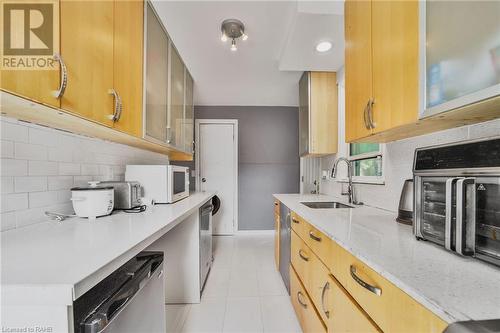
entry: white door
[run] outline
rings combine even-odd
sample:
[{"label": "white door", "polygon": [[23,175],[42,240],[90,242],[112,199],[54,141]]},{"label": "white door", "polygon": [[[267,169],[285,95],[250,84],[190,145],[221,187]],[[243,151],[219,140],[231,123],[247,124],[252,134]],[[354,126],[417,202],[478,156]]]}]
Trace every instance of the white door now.
[{"label": "white door", "polygon": [[213,235],[233,235],[237,227],[236,221],[237,215],[237,120],[209,120],[197,119],[198,153],[198,188],[202,191],[216,191],[221,202],[221,206],[218,212],[213,218]]}]

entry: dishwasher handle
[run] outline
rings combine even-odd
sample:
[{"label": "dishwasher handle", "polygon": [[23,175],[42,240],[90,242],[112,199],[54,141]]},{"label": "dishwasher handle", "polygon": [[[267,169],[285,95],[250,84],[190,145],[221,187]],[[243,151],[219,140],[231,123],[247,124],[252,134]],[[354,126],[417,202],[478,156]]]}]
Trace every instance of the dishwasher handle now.
[{"label": "dishwasher handle", "polygon": [[[130,279],[121,286],[110,298],[105,301],[97,308],[80,324],[81,332],[86,333],[102,333],[111,323],[121,313],[137,294],[153,277],[158,270],[161,270],[161,265],[164,259],[151,259],[139,269],[135,272],[125,273],[130,276]],[[163,275],[161,271],[159,276]]]}]

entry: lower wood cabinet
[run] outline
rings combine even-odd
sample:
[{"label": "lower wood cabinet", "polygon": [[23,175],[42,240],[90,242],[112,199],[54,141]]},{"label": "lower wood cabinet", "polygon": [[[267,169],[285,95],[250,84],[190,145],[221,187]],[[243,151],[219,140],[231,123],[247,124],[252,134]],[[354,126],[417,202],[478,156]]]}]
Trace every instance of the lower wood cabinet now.
[{"label": "lower wood cabinet", "polygon": [[328,322],[328,332],[333,333],[339,332],[346,333],[350,332],[354,333],[365,332],[363,333],[380,332],[382,331],[380,330],[363,310],[352,298],[337,280],[332,276],[329,277],[330,286],[328,294],[328,301],[333,310],[330,314]]},{"label": "lower wood cabinet", "polygon": [[291,301],[303,331],[306,333],[326,333],[327,330],[316,311],[310,298],[305,288],[301,282],[297,274],[292,266],[290,266],[290,289]]}]

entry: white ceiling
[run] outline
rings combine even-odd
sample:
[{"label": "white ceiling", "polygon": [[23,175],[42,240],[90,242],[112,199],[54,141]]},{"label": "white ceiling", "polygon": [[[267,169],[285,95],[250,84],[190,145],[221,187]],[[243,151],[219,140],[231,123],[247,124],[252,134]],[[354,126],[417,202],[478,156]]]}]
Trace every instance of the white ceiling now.
[{"label": "white ceiling", "polygon": [[[309,1],[305,2],[289,1],[168,1],[154,0],[154,5],[174,43],[195,80],[195,105],[241,105],[294,106],[298,105],[298,82],[303,70],[337,70],[343,65],[343,1]],[[220,23],[226,18],[237,18],[244,23],[249,37],[247,41],[238,41],[238,52],[230,52],[229,43],[220,42]],[[325,54],[319,54],[313,50],[319,40],[328,40],[333,42],[333,49]]]}]

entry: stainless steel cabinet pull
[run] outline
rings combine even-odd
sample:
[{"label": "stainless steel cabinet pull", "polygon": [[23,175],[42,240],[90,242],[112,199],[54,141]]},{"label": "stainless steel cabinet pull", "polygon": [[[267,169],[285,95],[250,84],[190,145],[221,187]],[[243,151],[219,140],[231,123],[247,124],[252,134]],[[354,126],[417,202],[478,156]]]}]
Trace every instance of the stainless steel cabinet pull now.
[{"label": "stainless steel cabinet pull", "polygon": [[321,237],[319,237],[315,235],[314,235],[313,231],[310,231],[309,234],[310,238],[316,241],[321,242]]},{"label": "stainless steel cabinet pull", "polygon": [[383,291],[379,288],[371,285],[367,283],[360,278],[356,275],[356,267],[353,265],[351,265],[350,268],[350,272],[351,276],[359,285],[378,296],[381,296],[382,292]]},{"label": "stainless steel cabinet pull", "polygon": [[53,96],[58,99],[60,99],[64,94],[67,84],[68,75],[67,74],[67,69],[65,64],[60,54],[56,53],[53,58],[59,62],[60,68],[60,85],[58,89],[59,90],[53,91]]},{"label": "stainless steel cabinet pull", "polygon": [[368,121],[367,111],[369,103],[369,100],[365,106],[364,111],[363,110],[364,114],[363,113],[364,120],[365,128],[369,130],[370,128],[371,130],[371,128]]},{"label": "stainless steel cabinet pull", "polygon": [[374,129],[376,126],[376,124],[373,119],[373,104],[375,103],[374,99],[370,99],[368,103],[368,105],[367,112],[369,125],[371,129]]},{"label": "stainless steel cabinet pull", "polygon": [[300,298],[305,296],[301,293],[303,292],[298,291],[300,292],[297,292],[297,299],[299,303],[303,308],[307,308],[307,304],[305,303],[301,300],[302,299]]},{"label": "stainless steel cabinet pull", "polygon": [[325,294],[326,296],[326,291],[329,289],[330,285],[328,281],[327,281],[323,287],[322,292],[321,298],[321,302],[322,310],[327,318],[331,317],[330,316],[330,312],[329,310],[325,310],[324,302]]},{"label": "stainless steel cabinet pull", "polygon": [[167,134],[166,132],[167,139],[167,143],[169,143],[170,145],[171,141],[171,135],[172,137],[171,132],[172,132],[170,127],[167,127]]},{"label": "stainless steel cabinet pull", "polygon": [[304,255],[303,256],[303,252],[302,250],[298,250],[300,251],[298,252],[300,257],[305,261],[307,261],[305,262],[309,261],[309,257],[308,257]]},{"label": "stainless steel cabinet pull", "polygon": [[114,105],[114,112],[113,114],[108,116],[108,118],[114,122],[116,122],[120,119],[122,111],[122,103],[121,98],[115,89],[109,89],[107,94],[113,95],[115,104]]},{"label": "stainless steel cabinet pull", "polygon": [[293,218],[292,217],[292,221],[297,224],[301,223],[297,220]]}]

